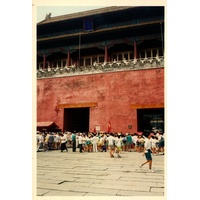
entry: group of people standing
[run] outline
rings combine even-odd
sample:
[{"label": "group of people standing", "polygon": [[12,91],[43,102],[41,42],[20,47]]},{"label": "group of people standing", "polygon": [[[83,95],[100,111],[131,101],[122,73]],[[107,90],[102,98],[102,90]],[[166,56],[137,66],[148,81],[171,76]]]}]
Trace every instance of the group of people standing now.
[{"label": "group of people standing", "polygon": [[[68,151],[68,147],[72,147],[72,152],[76,152],[77,148],[79,148],[79,152],[101,152],[113,149],[119,152],[123,151],[127,151],[129,152],[134,151],[140,153],[144,151],[144,147],[146,138],[144,135],[136,133],[132,134],[128,133],[124,134],[120,132],[116,133],[72,133],[67,131],[63,133],[50,133],[52,132],[47,133],[37,132],[36,139],[37,137],[37,151],[56,150],[61,150],[62,153],[64,150]],[[156,133],[151,133],[151,138],[152,150],[153,154],[157,154],[161,152],[164,153],[164,135],[158,132]],[[113,155],[111,152],[111,157]]]},{"label": "group of people standing", "polygon": [[46,133],[38,132],[36,137],[37,141],[37,151],[44,151],[51,150],[55,149],[61,152],[65,151],[68,152],[68,147],[72,147],[72,152],[76,152],[78,147],[80,153],[85,152],[101,152],[109,150],[110,157],[114,159],[114,153],[117,153],[117,157],[121,159],[121,151],[127,151],[129,152],[134,151],[139,153],[143,152],[146,158],[146,162],[145,162],[138,167],[141,167],[149,162],[149,172],[154,172],[152,169],[152,154],[156,155],[161,152],[164,156],[164,134],[160,132],[152,132],[145,136],[141,134],[135,133],[132,135],[129,133],[124,134],[120,133],[74,133],[69,132],[59,133]]},{"label": "group of people standing", "polygon": [[59,133],[46,133],[38,132],[36,137],[37,141],[37,151],[43,151],[56,149],[62,152],[66,150],[68,153],[68,147],[72,147],[72,152],[76,152],[78,147],[80,153],[85,152],[101,152],[109,150],[109,154],[111,158],[114,158],[114,153],[116,153],[118,158],[121,158],[121,151],[127,151],[129,152],[134,151],[139,153],[143,152],[143,157],[144,155],[147,160],[138,167],[142,168],[147,162],[149,167],[149,172],[154,172],[152,169],[152,154],[156,155],[161,152],[164,155],[164,134],[159,132],[150,133],[146,136],[144,135],[135,133],[132,135],[129,133],[124,134],[120,133],[73,133],[69,132]]}]

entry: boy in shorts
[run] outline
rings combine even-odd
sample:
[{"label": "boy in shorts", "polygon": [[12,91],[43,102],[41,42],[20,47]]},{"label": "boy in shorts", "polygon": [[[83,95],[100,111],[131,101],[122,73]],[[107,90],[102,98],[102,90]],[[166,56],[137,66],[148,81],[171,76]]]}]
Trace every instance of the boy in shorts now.
[{"label": "boy in shorts", "polygon": [[155,173],[154,172],[152,169],[152,155],[151,157],[152,148],[151,139],[150,141],[151,137],[151,133],[150,135],[149,133],[148,138],[146,138],[144,146],[144,151],[143,156],[145,155],[147,161],[139,166],[140,168],[144,165],[148,163],[149,163],[149,172]]}]

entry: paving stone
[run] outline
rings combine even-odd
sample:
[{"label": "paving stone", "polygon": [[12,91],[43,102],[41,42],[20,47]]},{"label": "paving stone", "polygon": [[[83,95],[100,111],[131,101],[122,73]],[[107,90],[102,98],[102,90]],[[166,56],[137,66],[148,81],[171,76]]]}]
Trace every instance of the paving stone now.
[{"label": "paving stone", "polygon": [[159,179],[164,180],[164,176],[157,175],[156,173],[149,173],[145,171],[141,171],[139,174],[138,172],[132,173],[126,173],[128,174],[124,173],[123,172],[123,177],[129,177],[130,176],[136,178],[144,178],[144,177],[148,179]]},{"label": "paving stone", "polygon": [[65,182],[69,181],[67,182],[73,182],[77,179],[72,177],[66,176],[68,177],[58,176],[57,176],[51,179],[52,180],[56,180],[61,182],[62,181],[67,181]]},{"label": "paving stone", "polygon": [[163,193],[159,193],[149,192],[142,192],[136,191],[124,190],[120,190],[117,194],[117,196],[163,196]]},{"label": "paving stone", "polygon": [[119,180],[121,176],[118,174],[114,174],[110,175],[106,176],[107,177],[103,180],[107,180],[114,181],[112,180],[116,181]]},{"label": "paving stone", "polygon": [[154,177],[158,178],[162,178],[163,179],[164,178],[164,174],[162,173],[163,174],[157,173],[155,170],[155,173],[149,173],[147,170],[146,176],[148,177],[152,177],[156,178]]},{"label": "paving stone", "polygon": [[105,180],[100,180],[87,178],[86,179],[82,178],[81,179],[77,179],[73,182],[77,182],[88,183],[92,183],[90,184],[95,183],[101,184],[103,183],[101,182]]},{"label": "paving stone", "polygon": [[144,178],[140,177],[122,177],[118,180],[124,181],[128,181],[139,182],[143,182],[145,179],[145,182],[152,182],[163,183],[163,179],[154,179],[148,178],[144,177],[146,178],[142,177]]},{"label": "paving stone", "polygon": [[98,195],[96,194],[102,194],[106,196],[109,195],[113,195],[115,196],[117,194],[118,190],[116,189],[98,188],[84,187],[76,187],[70,190],[72,193],[72,191],[77,192],[83,192],[90,193],[96,195],[94,194]]},{"label": "paving stone", "polygon": [[64,182],[63,181],[62,186],[67,188],[70,187],[81,187],[81,186],[85,187],[89,187],[93,184],[89,182]]},{"label": "paving stone", "polygon": [[42,189],[37,189],[37,191],[36,191],[38,196],[42,196],[49,192],[50,191],[52,190]]},{"label": "paving stone", "polygon": [[106,194],[93,193],[87,193],[83,196],[114,196],[110,194],[108,194],[104,195]]},{"label": "paving stone", "polygon": [[68,153],[61,153],[58,151],[41,152],[37,153],[36,171],[37,185],[37,195],[44,196],[163,196],[165,188],[164,156],[153,156],[153,168],[157,171],[154,173],[147,173],[148,169],[148,166],[144,166],[141,170],[138,166],[146,160],[141,154],[134,152],[122,152],[122,157],[121,159],[109,157],[109,152],[87,153],[80,154],[79,152],[73,153],[70,148]]},{"label": "paving stone", "polygon": [[72,192],[60,191],[52,190],[54,191],[51,191],[43,195],[44,196],[84,196],[87,194],[85,193],[81,193],[81,192],[77,194],[77,193]]},{"label": "paving stone", "polygon": [[156,187],[157,185],[157,183],[155,182],[147,182],[144,180],[145,181],[141,181],[141,180],[137,182],[132,180],[126,181],[126,182],[119,180],[118,179],[116,183],[116,181],[105,180],[101,182],[102,186],[104,184],[109,184],[113,185],[117,184],[118,185],[133,186],[141,186]]},{"label": "paving stone", "polygon": [[164,188],[154,187],[153,187],[149,190],[152,192],[164,192]]},{"label": "paving stone", "polygon": [[51,179],[52,180],[46,179],[38,179],[38,182],[43,183],[57,184],[61,183],[60,182],[59,180],[55,180]]},{"label": "paving stone", "polygon": [[77,174],[76,176],[76,174],[72,177],[77,178],[82,178],[87,179],[87,178],[91,179],[95,179],[104,180],[103,176],[96,176],[98,175],[94,176],[96,175],[84,174]]},{"label": "paving stone", "polygon": [[52,173],[47,173],[42,176],[45,178],[46,178],[50,179],[54,177],[55,177],[57,176]]},{"label": "paving stone", "polygon": [[163,187],[164,189],[164,183],[162,182],[163,183],[157,182],[156,185],[156,187]]},{"label": "paving stone", "polygon": [[74,186],[70,186],[69,184],[66,188],[66,185],[61,184],[57,184],[45,183],[37,183],[37,188],[40,189],[53,190],[57,190],[68,191],[74,188]]},{"label": "paving stone", "polygon": [[116,182],[113,186],[112,182],[111,184],[93,184],[89,187],[98,188],[111,189],[126,190],[141,191],[149,192],[150,188],[151,187],[146,186],[142,186],[128,185],[123,185],[119,184]]}]

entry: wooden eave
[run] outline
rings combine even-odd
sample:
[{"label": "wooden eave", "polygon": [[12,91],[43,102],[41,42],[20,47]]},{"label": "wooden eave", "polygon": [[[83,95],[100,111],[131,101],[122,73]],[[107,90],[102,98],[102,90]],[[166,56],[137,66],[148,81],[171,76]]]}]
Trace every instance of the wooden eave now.
[{"label": "wooden eave", "polygon": [[165,21],[163,20],[156,20],[158,21],[144,22],[138,24],[134,24],[118,26],[110,28],[105,28],[97,30],[96,30],[89,32],[80,32],[69,34],[60,35],[51,37],[37,39],[37,42],[39,42],[51,40],[62,39],[70,37],[79,36],[80,34],[82,35],[86,35],[99,33],[106,32],[114,30],[117,30],[131,28],[141,26],[149,25],[154,24],[162,23]]}]

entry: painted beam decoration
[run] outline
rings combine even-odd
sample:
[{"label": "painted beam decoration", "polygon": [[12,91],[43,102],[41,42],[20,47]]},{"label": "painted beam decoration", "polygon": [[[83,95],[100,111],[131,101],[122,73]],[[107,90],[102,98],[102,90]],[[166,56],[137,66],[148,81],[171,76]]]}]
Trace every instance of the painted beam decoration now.
[{"label": "painted beam decoration", "polygon": [[57,108],[76,108],[91,107],[97,107],[98,105],[98,103],[96,102],[91,102],[87,103],[79,103],[75,104],[77,103],[67,104],[59,104],[58,103]]},{"label": "painted beam decoration", "polygon": [[153,104],[131,104],[130,108],[131,106],[131,109],[139,109],[144,108],[142,109],[147,108],[164,108],[164,103],[157,103]]}]

